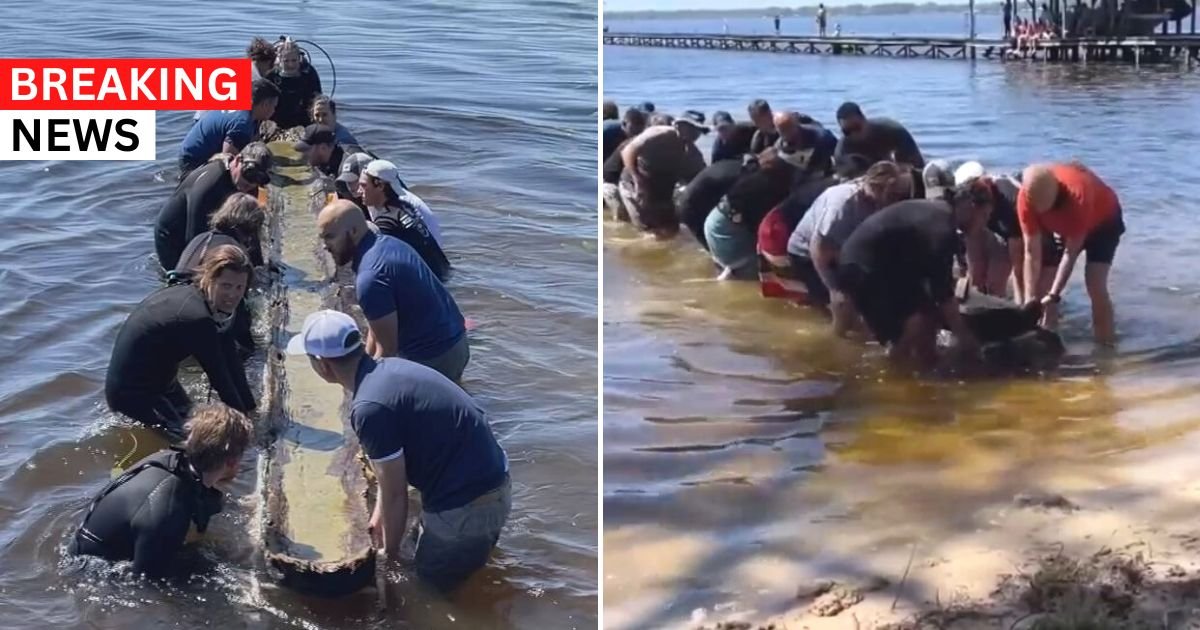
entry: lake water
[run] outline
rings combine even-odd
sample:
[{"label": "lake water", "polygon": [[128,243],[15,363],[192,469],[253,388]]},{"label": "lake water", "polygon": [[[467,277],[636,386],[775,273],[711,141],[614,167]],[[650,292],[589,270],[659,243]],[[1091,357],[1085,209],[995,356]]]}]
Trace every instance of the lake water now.
[{"label": "lake water", "polygon": [[[1195,271],[1200,249],[1192,193],[1200,183],[1200,163],[1194,153],[1200,75],[1171,66],[1137,69],[1127,66],[845,58],[605,46],[603,95],[624,107],[649,100],[664,112],[727,110],[743,121],[749,101],[765,97],[777,110],[793,107],[836,129],[834,111],[845,100],[859,101],[867,115],[886,115],[905,123],[928,158],[979,159],[990,169],[1015,170],[1034,160],[1081,158],[1111,183],[1120,195],[1129,229],[1117,253],[1111,281],[1121,339],[1113,354],[1097,353],[1090,340],[1090,313],[1079,268],[1066,295],[1063,328],[1069,353],[1060,372],[1037,377],[975,381],[917,380],[884,375],[879,348],[831,339],[823,322],[806,311],[759,297],[757,284],[714,282],[714,266],[687,237],[666,244],[644,240],[625,224],[604,225],[604,480],[605,620],[612,628],[659,628],[686,623],[693,611],[765,611],[791,599],[800,580],[835,569],[854,573],[872,559],[904,550],[889,569],[898,577],[910,543],[921,540],[923,558],[946,553],[942,544],[988,526],[978,515],[984,506],[1007,505],[1014,495],[1054,479],[1109,492],[1100,501],[1120,506],[1120,485],[1104,488],[1105,470],[1134,455],[1195,452],[1200,384],[1200,277]],[[898,16],[899,32],[924,16]],[[687,29],[663,20],[660,30]]]},{"label": "lake water", "polygon": [[[252,35],[313,40],[328,51],[336,64],[339,117],[365,146],[400,165],[404,178],[438,212],[456,273],[449,286],[465,314],[477,323],[465,385],[487,410],[512,462],[515,510],[492,566],[450,603],[410,595],[386,613],[362,606],[302,599],[280,590],[255,568],[255,457],[248,454],[233,502],[200,549],[210,565],[192,583],[160,588],[71,571],[62,551],[90,500],[125,454],[158,446],[153,435],[114,418],[103,402],[103,381],[115,333],[133,306],[158,286],[152,232],[155,216],[174,186],[176,150],[191,121],[191,112],[159,113],[157,163],[0,162],[0,189],[7,193],[0,250],[0,332],[5,348],[0,368],[0,566],[0,627],[427,628],[590,628],[597,623],[597,328],[595,186],[596,4],[568,0],[540,4],[364,1],[346,5],[280,0],[250,4],[230,1],[158,5],[118,1],[87,11],[63,1],[0,7],[6,33],[0,52],[7,57],[102,57],[241,56]],[[334,87],[330,62],[310,46],[327,91]]]}]

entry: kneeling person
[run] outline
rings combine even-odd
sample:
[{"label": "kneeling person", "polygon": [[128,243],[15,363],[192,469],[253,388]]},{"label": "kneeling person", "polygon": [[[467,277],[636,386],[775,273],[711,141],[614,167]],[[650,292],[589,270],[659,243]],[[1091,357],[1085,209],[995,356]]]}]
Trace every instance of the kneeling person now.
[{"label": "kneeling person", "polygon": [[415,560],[417,574],[440,589],[451,590],[486,563],[512,510],[508,459],[489,426],[486,413],[462,389],[433,369],[400,358],[375,359],[365,353],[358,327],[349,315],[327,309],[308,316],[299,334],[287,344],[290,355],[308,355],[313,368],[321,378],[352,392],[351,425],[378,478],[378,496],[368,525],[375,544],[394,560],[408,525],[408,485],[419,491],[423,510]]},{"label": "kneeling person", "polygon": [[200,407],[187,423],[188,437],[183,447],[165,449],[147,457],[107,485],[94,500],[71,544],[71,553],[102,557],[111,561],[132,561],[133,571],[160,578],[170,572],[174,555],[184,544],[191,525],[195,524],[198,532],[205,533],[211,516],[222,511],[221,493],[216,485],[231,481],[237,473],[242,455],[249,446],[253,432],[252,424],[244,415],[222,404]]},{"label": "kneeling person", "polygon": [[936,362],[936,341],[939,330],[945,327],[954,333],[960,346],[967,351],[979,346],[960,314],[954,291],[953,263],[958,249],[957,222],[948,205],[942,201],[906,200],[883,208],[864,220],[848,237],[841,248],[837,273],[839,286],[847,295],[877,340],[887,346],[892,359],[905,362],[910,360],[927,367]]}]

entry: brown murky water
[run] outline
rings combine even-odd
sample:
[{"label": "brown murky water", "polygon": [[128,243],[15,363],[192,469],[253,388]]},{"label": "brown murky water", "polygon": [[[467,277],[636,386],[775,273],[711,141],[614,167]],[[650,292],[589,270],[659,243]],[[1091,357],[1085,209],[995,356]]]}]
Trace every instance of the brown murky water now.
[{"label": "brown murky water", "polygon": [[[1129,229],[1112,272],[1121,341],[1114,353],[1096,353],[1090,342],[1090,316],[1078,269],[1067,298],[1063,330],[1070,351],[1060,371],[1011,379],[914,379],[886,372],[878,347],[832,339],[818,316],[758,295],[757,285],[714,282],[715,268],[689,239],[666,244],[643,240],[626,225],[605,224],[604,371],[605,621],[612,628],[676,627],[740,610],[767,616],[793,605],[798,584],[833,573],[899,576],[915,542],[923,560],[945,557],[969,539],[1018,546],[992,523],[1017,493],[1049,488],[1100,509],[1179,508],[1169,497],[1181,483],[1161,470],[1162,487],[1145,484],[1150,475],[1127,468],[1133,462],[1185,460],[1200,441],[1200,327],[1194,318],[1200,287],[1193,263],[1199,253],[1189,191],[1200,185],[1194,147],[1198,75],[1177,70],[789,57],[606,47],[604,94],[625,106],[651,99],[661,111],[725,109],[744,119],[745,104],[756,97],[804,111],[831,126],[836,105],[852,98],[870,112],[892,116],[909,126],[928,157],[975,158],[994,168],[1017,169],[1027,160],[1080,156],[1113,183],[1123,198]],[[755,77],[790,77],[790,81],[758,81]]]}]

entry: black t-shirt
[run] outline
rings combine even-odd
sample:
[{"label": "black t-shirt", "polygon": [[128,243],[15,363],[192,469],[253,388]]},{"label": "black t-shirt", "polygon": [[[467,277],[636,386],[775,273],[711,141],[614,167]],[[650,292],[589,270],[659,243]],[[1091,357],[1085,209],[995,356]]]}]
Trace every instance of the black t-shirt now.
[{"label": "black t-shirt", "polygon": [[380,233],[402,240],[414,249],[439,279],[444,282],[448,275],[451,266],[444,252],[421,217],[419,211],[402,203],[398,204],[393,203],[388,205],[388,212],[378,215],[374,221]]},{"label": "black t-shirt", "polygon": [[225,404],[243,412],[253,410],[256,405],[249,387],[244,368],[233,345],[233,335],[221,335],[209,306],[196,285],[180,284],[155,291],[134,308],[117,334],[106,376],[105,391],[110,405],[121,406],[118,402],[161,396],[177,379],[179,364],[189,357],[195,357],[207,375],[211,385]]},{"label": "black t-shirt", "polygon": [[743,155],[749,152],[757,129],[752,123],[742,122],[735,124],[735,128],[728,143],[719,136],[713,142],[711,153],[710,163],[715,163],[727,159],[741,159]]},{"label": "black t-shirt", "polygon": [[751,141],[749,152],[753,153],[756,155],[775,145],[779,138],[778,132],[764,132],[756,128]]},{"label": "black t-shirt", "polygon": [[207,163],[191,172],[178,186],[162,208],[157,218],[156,228],[168,251],[163,252],[169,258],[159,261],[166,270],[175,267],[184,249],[193,238],[209,229],[209,220],[231,194],[238,191],[231,174],[223,160],[215,160]]},{"label": "black t-shirt", "polygon": [[604,183],[619,184],[621,174],[624,169],[624,162],[621,155],[621,150],[627,145],[630,140],[626,139],[619,144],[609,156],[605,159],[602,170],[602,179]]},{"label": "black t-shirt", "polygon": [[708,166],[692,179],[679,197],[677,210],[681,221],[702,245],[707,248],[704,232],[704,224],[709,214],[741,176],[743,167],[740,160],[729,159],[716,162]]},{"label": "black t-shirt", "polygon": [[607,162],[611,155],[619,149],[629,138],[620,121],[611,121],[604,124],[602,136],[603,161]]},{"label": "black t-shirt", "polygon": [[788,164],[780,162],[768,168],[750,168],[739,178],[726,194],[730,210],[741,217],[740,223],[756,230],[758,225],[769,211],[787,198],[798,169]]},{"label": "black t-shirt", "polygon": [[101,497],[83,523],[77,539],[79,552],[116,561],[132,560],[133,570],[154,577],[163,577],[171,571],[175,554],[184,544],[191,523],[196,522],[198,531],[203,533],[211,516],[222,511],[220,491],[205,487],[180,450],[168,449],[153,454],[136,463],[127,473],[133,475],[113,488],[111,483],[105,487],[108,492]]},{"label": "black t-shirt", "polygon": [[1022,234],[1018,220],[1015,204],[1002,194],[1001,194],[994,183],[990,185],[992,197],[992,211],[987,224],[988,229],[1005,240],[1021,238]]},{"label": "black t-shirt", "polygon": [[871,277],[870,286],[912,287],[914,291],[926,286],[929,295],[937,304],[953,297],[954,283],[952,268],[959,241],[950,208],[944,202],[916,199],[895,203],[871,215],[856,228],[842,246],[839,256],[839,274],[847,273],[852,266],[860,277]]},{"label": "black t-shirt", "polygon": [[793,232],[799,223],[819,196],[826,190],[837,183],[833,177],[823,179],[807,181],[794,188],[785,200],[779,204],[780,212],[789,232]]},{"label": "black t-shirt", "polygon": [[310,107],[313,98],[322,92],[321,82],[317,71],[310,64],[302,64],[299,75],[292,77],[283,77],[279,68],[272,69],[264,78],[279,87],[280,94],[275,112],[271,119],[281,129],[311,124]]},{"label": "black t-shirt", "polygon": [[922,169],[925,163],[917,144],[908,130],[897,121],[887,118],[873,118],[867,121],[864,131],[852,138],[843,137],[838,144],[834,157],[840,160],[844,155],[857,154],[865,156],[871,164],[892,160],[906,163],[918,169]]}]

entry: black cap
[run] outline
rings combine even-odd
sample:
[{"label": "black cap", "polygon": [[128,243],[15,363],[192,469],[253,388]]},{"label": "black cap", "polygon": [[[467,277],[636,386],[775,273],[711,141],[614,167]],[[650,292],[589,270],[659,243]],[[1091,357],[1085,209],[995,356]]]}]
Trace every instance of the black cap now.
[{"label": "black cap", "polygon": [[713,116],[713,126],[719,129],[720,128],[726,126],[731,126],[736,124],[735,121],[730,113],[725,111],[716,111]]},{"label": "black cap", "polygon": [[303,152],[308,150],[317,144],[335,144],[335,134],[332,128],[318,124],[311,124],[305,128],[304,134],[298,142],[293,145],[296,150]]},{"label": "black cap", "polygon": [[648,101],[642,103],[638,108],[647,113],[654,113],[655,107],[653,103]]}]

